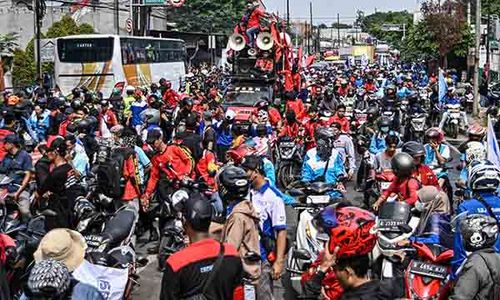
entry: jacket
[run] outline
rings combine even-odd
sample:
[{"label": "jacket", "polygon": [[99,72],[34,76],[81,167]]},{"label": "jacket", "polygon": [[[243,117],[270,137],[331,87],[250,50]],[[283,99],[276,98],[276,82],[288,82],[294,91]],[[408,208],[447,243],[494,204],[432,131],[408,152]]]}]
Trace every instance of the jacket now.
[{"label": "jacket", "polygon": [[34,137],[36,142],[38,142],[42,141],[46,139],[48,129],[50,125],[50,112],[46,110],[41,114],[43,115],[39,116],[34,112],[33,112],[28,120],[28,124],[35,136],[32,137]]},{"label": "jacket", "polygon": [[[494,249],[484,249],[473,253],[469,256],[462,269],[452,293],[450,300],[487,300],[490,292],[493,286],[494,281],[490,269],[498,275],[498,270],[500,270],[500,254],[495,253]],[[496,278],[497,282],[500,278]]]},{"label": "jacket", "polygon": [[350,122],[348,118],[344,116],[345,117],[340,118],[337,113],[332,117],[331,121],[332,125],[334,123],[338,123],[341,125],[341,129],[343,133],[345,133],[349,134],[350,132]]},{"label": "jacket", "polygon": [[248,274],[250,278],[255,280],[260,277],[260,261],[257,267],[244,259],[245,255],[250,252],[260,255],[260,250],[259,223],[260,219],[258,213],[250,200],[244,200],[229,208],[231,210],[226,220],[223,231],[222,240],[232,245],[237,249],[238,253],[242,260],[244,270],[248,273],[254,273],[252,274]]},{"label": "jacket", "polygon": [[[452,262],[452,268],[453,272],[452,275],[456,277],[460,267],[467,257],[467,254],[463,245],[462,237],[460,233],[460,226],[455,226],[454,249],[454,256]],[[476,214],[478,213],[488,215],[487,209],[476,199],[474,198],[463,202],[457,209],[456,215],[459,215],[463,213],[470,214]],[[496,196],[491,193],[480,193],[483,198],[491,207],[496,216],[497,220],[500,220],[500,197]],[[498,238],[496,243],[494,247],[498,254],[500,251],[500,238]]]},{"label": "jacket", "polygon": [[416,168],[418,169],[414,172],[413,177],[417,178],[423,186],[434,186],[439,189],[440,189],[439,183],[437,177],[429,166],[422,164],[421,164]]},{"label": "jacket", "polygon": [[402,198],[406,202],[411,205],[414,205],[418,198],[417,192],[421,186],[418,180],[412,177],[405,179],[401,181],[395,176],[389,187],[383,193],[381,197],[385,197],[383,198],[386,199],[393,193],[398,194],[400,199]]},{"label": "jacket", "polygon": [[329,160],[328,164],[328,168],[325,173],[326,161],[322,161],[317,153],[317,148],[314,148],[307,151],[303,164],[301,173],[302,181],[307,182],[313,182],[319,179],[324,175],[324,179],[326,183],[337,183],[337,179],[342,175],[345,175],[345,171],[344,164],[342,157],[336,149],[332,149],[332,153]]},{"label": "jacket", "polygon": [[399,289],[395,288],[394,281],[386,281],[372,280],[355,288],[347,290],[345,292],[339,300],[378,300],[395,299],[402,298],[404,295],[398,295]]}]

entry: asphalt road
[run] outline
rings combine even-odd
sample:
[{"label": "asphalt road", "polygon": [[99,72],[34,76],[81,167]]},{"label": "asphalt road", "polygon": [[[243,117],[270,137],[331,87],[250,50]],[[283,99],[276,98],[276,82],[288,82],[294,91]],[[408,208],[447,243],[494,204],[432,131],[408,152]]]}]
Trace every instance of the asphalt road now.
[{"label": "asphalt road", "polygon": [[[138,239],[138,243],[137,252],[138,256],[148,257],[149,261],[148,265],[138,271],[140,276],[139,283],[140,284],[133,293],[133,299],[143,299],[154,300],[159,299],[161,286],[162,274],[157,269],[157,263],[156,256],[152,255],[147,255],[147,248],[153,244],[146,244],[144,239]],[[346,184],[347,194],[347,199],[356,205],[361,205],[363,199],[361,193],[355,191],[353,181]],[[465,140],[465,136],[461,136],[456,140],[447,139],[452,151],[452,156],[453,160],[450,165],[454,166],[459,163],[459,154],[456,148],[459,144]],[[275,299],[285,299],[283,289],[280,282],[275,282]],[[449,170],[450,179],[452,184],[457,180],[459,173],[455,168]],[[289,219],[289,225],[296,226],[297,220],[293,217]]]}]

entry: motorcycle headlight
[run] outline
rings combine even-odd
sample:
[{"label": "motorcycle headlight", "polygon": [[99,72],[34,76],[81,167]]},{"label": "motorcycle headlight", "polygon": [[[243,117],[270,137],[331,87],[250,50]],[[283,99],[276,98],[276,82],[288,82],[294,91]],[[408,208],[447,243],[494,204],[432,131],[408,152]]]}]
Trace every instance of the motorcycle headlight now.
[{"label": "motorcycle headlight", "polygon": [[189,195],[187,192],[187,191],[181,189],[173,193],[171,198],[173,207],[178,211],[181,211],[184,203],[188,198],[189,200]]}]

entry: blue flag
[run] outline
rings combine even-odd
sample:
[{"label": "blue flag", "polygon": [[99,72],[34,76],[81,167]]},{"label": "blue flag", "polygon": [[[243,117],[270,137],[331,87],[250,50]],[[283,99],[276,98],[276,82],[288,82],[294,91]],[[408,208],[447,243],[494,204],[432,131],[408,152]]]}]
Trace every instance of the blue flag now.
[{"label": "blue flag", "polygon": [[498,167],[500,168],[500,149],[495,133],[492,120],[489,118],[488,122],[487,141],[487,159]]},{"label": "blue flag", "polygon": [[442,71],[440,68],[439,73],[438,82],[439,88],[438,95],[439,99],[439,103],[442,103],[442,100],[446,93],[448,87],[444,77],[443,69]]}]

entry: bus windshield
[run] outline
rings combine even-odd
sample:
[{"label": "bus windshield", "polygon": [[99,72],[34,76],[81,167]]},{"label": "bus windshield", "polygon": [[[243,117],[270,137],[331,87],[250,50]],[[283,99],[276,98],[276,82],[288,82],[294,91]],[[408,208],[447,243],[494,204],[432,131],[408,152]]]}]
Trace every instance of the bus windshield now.
[{"label": "bus windshield", "polygon": [[224,103],[228,105],[237,106],[253,106],[259,100],[263,98],[271,99],[271,90],[267,87],[236,87],[233,89],[229,89],[226,94],[224,98],[225,98]]},{"label": "bus windshield", "polygon": [[113,37],[107,38],[82,38],[60,39],[57,42],[57,49],[59,58],[61,62],[72,63],[99,62],[105,62],[111,60],[113,55]]}]

